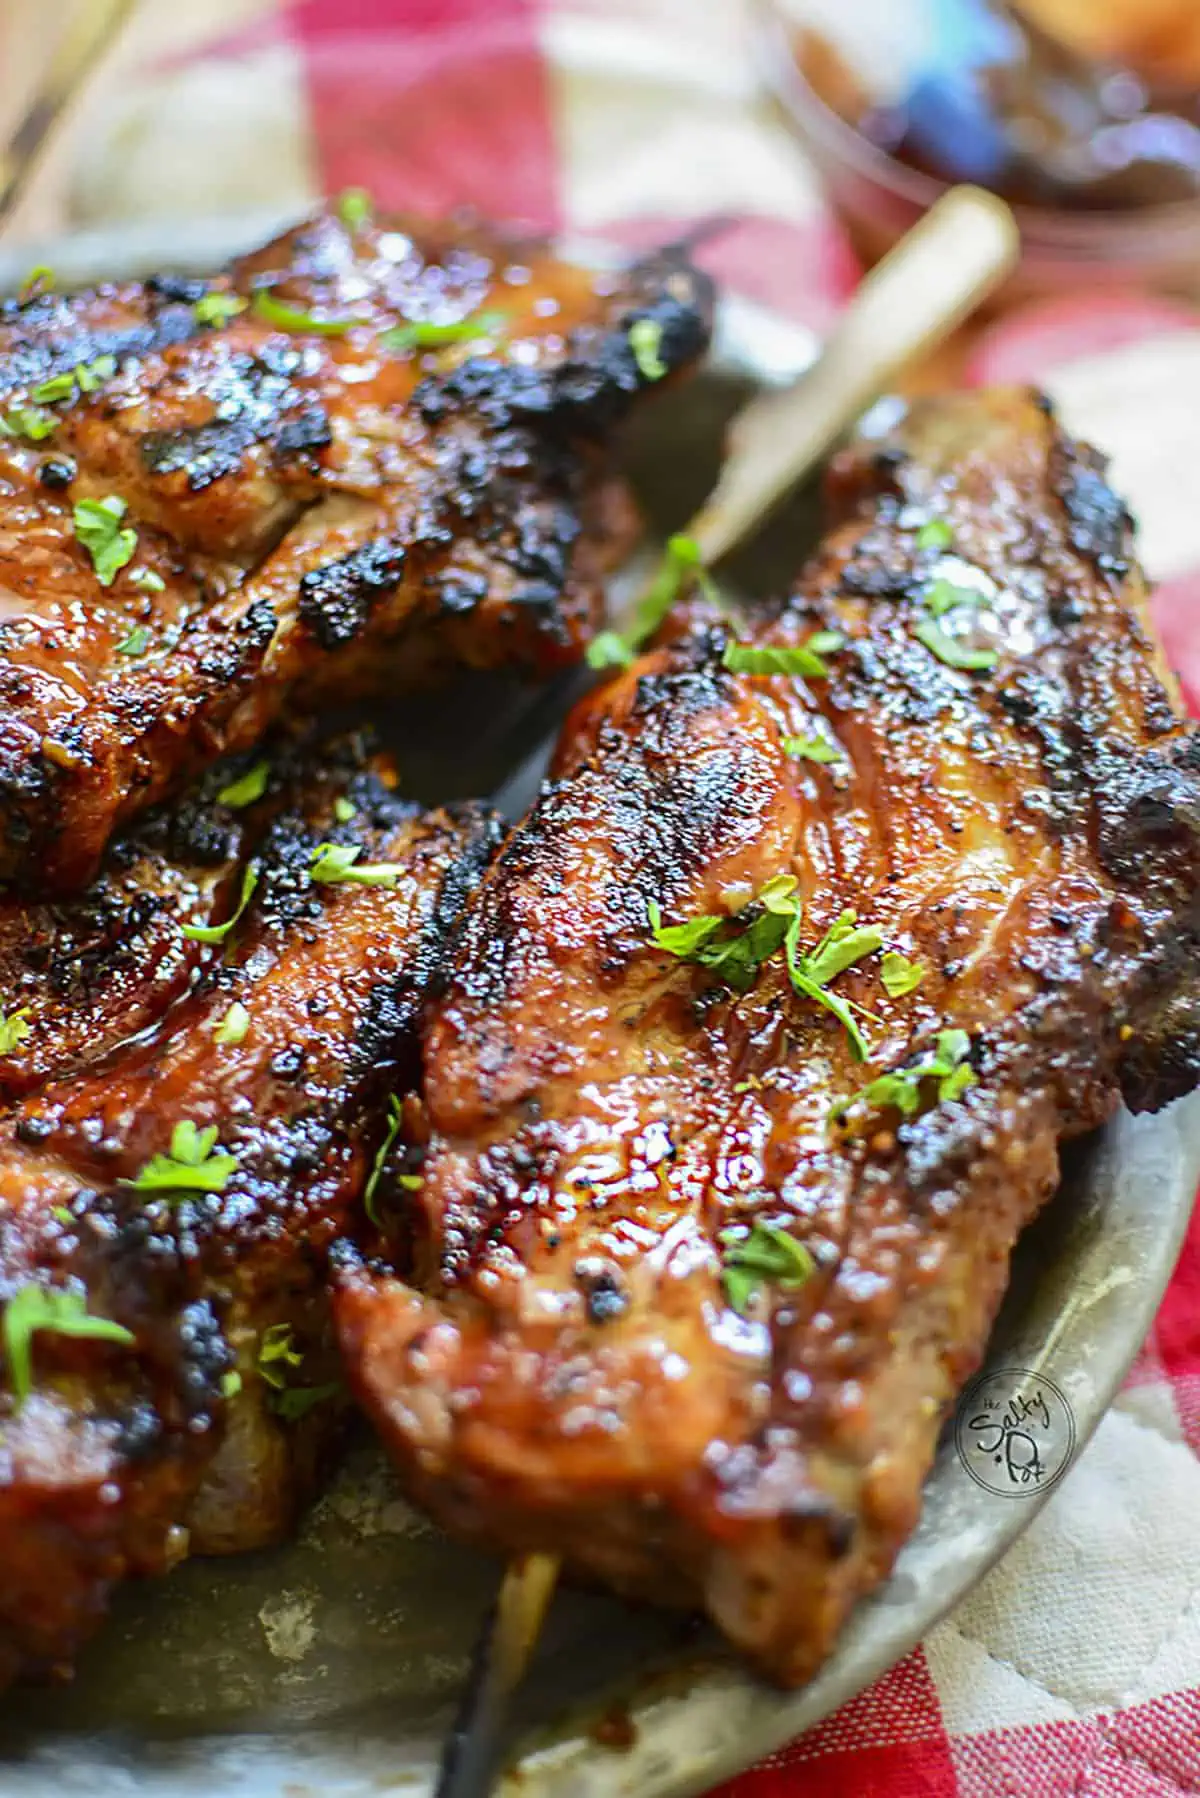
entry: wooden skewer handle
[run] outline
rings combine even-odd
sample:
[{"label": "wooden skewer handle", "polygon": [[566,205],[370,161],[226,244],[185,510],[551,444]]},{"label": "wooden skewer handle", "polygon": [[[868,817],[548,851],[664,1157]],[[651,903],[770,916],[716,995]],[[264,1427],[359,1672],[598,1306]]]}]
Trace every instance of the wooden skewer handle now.
[{"label": "wooden skewer handle", "polygon": [[512,1560],[507,1568],[493,1610],[477,1644],[473,1666],[463,1696],[458,1721],[448,1737],[434,1798],[487,1798],[497,1774],[510,1701],[523,1676],[532,1655],[557,1582],[559,1558],[546,1554],[532,1554]]},{"label": "wooden skewer handle", "polygon": [[79,93],[94,74],[132,11],[136,0],[85,0],[72,12],[40,90],[31,101],[7,145],[0,146],[0,220],[11,211],[33,169],[46,151]]},{"label": "wooden skewer handle", "polygon": [[754,529],[780,497],[813,468],[874,399],[910,364],[958,325],[1016,266],[1018,231],[1009,207],[995,195],[964,185],[947,193],[867,277],[810,371],[785,390],[768,392],[751,402],[732,424],[725,466],[713,493],[688,528],[708,565],[716,562]]}]

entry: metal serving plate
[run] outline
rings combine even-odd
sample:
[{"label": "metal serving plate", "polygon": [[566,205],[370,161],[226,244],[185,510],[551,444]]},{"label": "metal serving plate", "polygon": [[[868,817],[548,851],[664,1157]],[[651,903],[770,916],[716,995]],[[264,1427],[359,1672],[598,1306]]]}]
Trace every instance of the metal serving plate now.
[{"label": "metal serving plate", "polygon": [[[428,1792],[482,1613],[497,1579],[494,1562],[447,1541],[403,1503],[372,1444],[362,1440],[292,1546],[266,1555],[186,1564],[167,1580],[125,1589],[70,1689],[13,1693],[0,1702],[0,1790],[6,1798],[365,1798]],[[887,1584],[855,1613],[832,1660],[803,1692],[783,1695],[752,1680],[702,1625],[584,1593],[562,1593],[516,1719],[510,1798],[687,1798],[763,1756],[846,1700],[907,1651],[1006,1550],[1038,1511],[1054,1480],[998,1491],[949,1428],[928,1484],[923,1520]],[[1152,1120],[1125,1116],[1071,1153],[1062,1190],[1020,1245],[1010,1292],[989,1348],[988,1370],[1022,1369],[1044,1381],[1059,1429],[1043,1444],[1049,1476],[1066,1470],[1093,1432],[1145,1335],[1178,1252],[1200,1172],[1200,1100],[1188,1100]],[[709,372],[652,407],[629,444],[629,468],[656,536],[681,525],[712,480],[728,413],[756,383],[786,379],[810,359],[812,343],[778,320],[729,300]],[[504,782],[546,722],[546,701],[492,682],[462,707],[410,708],[396,745],[413,790],[431,797]],[[91,237],[0,260],[0,287],[15,285],[29,262],[46,262],[74,281],[165,267],[205,269],[261,236],[274,221],[257,219]],[[733,571],[749,597],[785,579],[813,536],[812,500],[802,495]],[[489,720],[470,743],[436,728],[445,714]],[[1004,1402],[1022,1385],[1006,1373],[994,1390]]]}]

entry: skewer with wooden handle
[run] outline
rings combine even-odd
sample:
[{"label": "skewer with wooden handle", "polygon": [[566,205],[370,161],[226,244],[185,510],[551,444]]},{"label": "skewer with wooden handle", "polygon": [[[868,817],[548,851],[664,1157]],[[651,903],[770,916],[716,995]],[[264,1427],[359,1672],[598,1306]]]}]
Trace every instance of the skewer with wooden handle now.
[{"label": "skewer with wooden handle", "polygon": [[[705,564],[713,564],[749,537],[781,498],[812,470],[847,429],[900,372],[951,332],[1013,270],[1019,245],[1013,215],[1002,201],[978,188],[962,187],[951,190],[865,279],[817,361],[793,386],[757,396],[736,418],[729,433],[727,457],[716,486],[685,532],[697,542]],[[555,1556],[534,1553],[511,1563],[479,1643],[458,1720],[447,1744],[436,1798],[484,1798],[497,1775],[509,1702],[527,1667],[554,1590],[559,1565]]]},{"label": "skewer with wooden handle", "polygon": [[945,339],[1014,268],[1019,244],[1013,214],[1002,200],[980,189],[963,185],[948,192],[866,277],[812,367],[788,388],[762,392],[739,413],[730,427],[724,464],[714,490],[684,532],[696,541],[705,564],[713,565],[752,534],[780,499],[812,471],[839,438],[904,369]]},{"label": "skewer with wooden handle", "polygon": [[457,1718],[445,1744],[436,1798],[480,1798],[492,1789],[511,1699],[524,1675],[535,1647],[558,1580],[559,1562],[554,1555],[534,1554],[511,1561],[477,1642]]}]

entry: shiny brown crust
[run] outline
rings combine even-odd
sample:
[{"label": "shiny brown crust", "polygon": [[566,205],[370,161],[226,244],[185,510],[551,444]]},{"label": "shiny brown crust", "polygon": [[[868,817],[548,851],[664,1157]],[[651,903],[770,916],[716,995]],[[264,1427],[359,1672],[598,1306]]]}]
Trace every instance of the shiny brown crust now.
[{"label": "shiny brown crust", "polygon": [[[711,293],[681,257],[664,253],[610,278],[576,267],[509,233],[399,221],[350,228],[328,213],[308,221],[211,282],[162,278],[66,298],[50,293],[0,307],[0,417],[18,417],[45,386],[111,357],[116,371],[72,394],[39,402],[58,422],[47,439],[0,434],[0,877],[41,894],[87,883],[112,833],[218,757],[254,741],[292,696],[311,706],[428,677],[443,663],[522,664],[544,673],[576,660],[600,613],[600,574],[630,542],[631,510],[606,461],[613,429],[650,384],[627,336],[634,320],[654,321],[663,369],[683,369],[705,348]],[[114,495],[126,503],[137,554],[104,588],[73,528],[73,506]],[[505,342],[485,355],[461,343],[433,351],[385,347],[383,334],[410,319],[452,322],[493,309],[507,318]],[[293,329],[248,308],[219,326],[199,322],[195,305],[209,296],[257,297],[296,311],[354,324],[334,336]],[[138,571],[163,584],[147,593]]]},{"label": "shiny brown crust", "polygon": [[[179,799],[150,811],[134,828],[111,843],[95,880],[79,895],[33,902],[0,895],[0,989],[6,1014],[23,1013],[27,1031],[0,1060],[0,1099],[7,1101],[56,1078],[105,1059],[112,1050],[157,1022],[212,961],[211,949],[185,936],[184,928],[217,924],[242,866],[279,810],[294,803],[298,786],[317,790],[311,733],[297,733],[217,764]],[[326,750],[325,783],[348,779],[361,763],[361,747],[349,743]],[[248,805],[236,803],[236,782],[259,770],[264,782],[261,798]]]},{"label": "shiny brown crust", "polygon": [[[450,1528],[506,1549],[548,1549],[622,1591],[704,1608],[765,1672],[789,1684],[812,1675],[856,1598],[880,1580],[913,1527],[945,1408],[980,1360],[1019,1232],[1056,1186],[1059,1141],[1098,1124],[1119,1098],[1149,1108],[1196,1084],[1195,1041],[1171,1049],[1163,1032],[1195,996],[1200,904],[1200,737],[1184,720],[1149,633],[1128,518],[1093,453],[1069,439],[1035,395],[1002,391],[918,403],[891,437],[862,443],[837,461],[828,484],[836,525],[786,606],[753,628],[758,641],[794,645],[820,627],[845,633],[825,679],[734,674],[722,667],[724,629],[679,633],[581,705],[567,727],[554,779],[504,847],[466,917],[449,979],[426,1024],[423,1103],[397,1164],[424,1177],[390,1270],[341,1251],[337,1318],[353,1385],[390,1446],[411,1492]],[[798,878],[808,950],[846,907],[928,971],[914,993],[889,999],[873,954],[837,978],[833,990],[869,1011],[865,1069],[836,1017],[793,991],[777,956],[742,996],[650,941],[650,903],[669,921],[740,912],[781,872]],[[726,1302],[719,1232],[758,1219],[792,1233],[811,1253],[815,1272],[797,1292],[768,1287],[743,1317]],[[918,1116],[860,1102],[839,1125],[831,1108],[931,1048],[944,1028],[967,1031],[973,1084],[943,1101],[927,1082]],[[936,578],[976,587],[985,604],[946,612],[947,631],[999,653],[993,668],[971,673],[945,665],[914,634]],[[824,731],[842,753],[827,766],[785,752],[785,740]],[[919,548],[918,529],[933,518],[950,526],[951,548]]]},{"label": "shiny brown crust", "polygon": [[[104,1056],[66,1055],[76,1066],[20,1099],[0,1125],[0,1310],[28,1281],[85,1292],[89,1311],[121,1323],[136,1336],[130,1349],[43,1332],[34,1339],[35,1390],[17,1407],[6,1378],[0,1412],[0,1680],[64,1669],[102,1614],[112,1585],[126,1574],[161,1571],[189,1548],[215,1553],[274,1542],[290,1528],[343,1408],[329,1394],[299,1422],[281,1417],[257,1362],[265,1330],[286,1324],[304,1362],[287,1381],[316,1390],[339,1380],[322,1269],[330,1245],[355,1212],[386,1124],[388,1097],[412,1084],[418,1006],[439,968],[442,939],[495,844],[494,825],[476,808],[424,815],[395,795],[393,770],[351,741],[306,764],[288,749],[273,757],[266,795],[231,825],[229,809],[196,799],[191,814],[224,824],[225,871],[215,913],[228,916],[249,854],[260,874],[249,908],[225,944],[202,949],[189,987],[147,1033]],[[165,1202],[128,1187],[184,1119],[218,1128],[219,1142],[239,1163],[221,1193]],[[361,845],[361,861],[397,864],[395,888],[313,882],[310,861],[317,842]],[[159,893],[183,892],[182,916],[195,888],[163,848],[157,863]],[[250,1018],[241,1043],[218,1043],[213,1032],[236,999]],[[135,867],[152,867],[150,822]],[[339,798],[355,808],[348,822],[333,814]],[[155,976],[130,1000],[144,1009]]]}]

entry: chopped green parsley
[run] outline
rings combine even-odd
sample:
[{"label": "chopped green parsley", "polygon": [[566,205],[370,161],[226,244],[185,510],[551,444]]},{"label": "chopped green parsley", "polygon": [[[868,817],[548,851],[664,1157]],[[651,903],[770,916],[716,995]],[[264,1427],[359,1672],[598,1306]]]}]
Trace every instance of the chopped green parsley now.
[{"label": "chopped green parsley", "polygon": [[110,354],[104,354],[87,363],[77,364],[73,369],[49,378],[32,389],[30,398],[37,404],[53,404],[59,401],[73,399],[79,394],[91,394],[116,373],[116,359]]},{"label": "chopped green parsley", "polygon": [[905,996],[921,984],[928,970],[921,962],[909,959],[898,951],[888,950],[881,959],[880,973],[881,981],[889,997],[896,998]]},{"label": "chopped green parsley", "polygon": [[691,536],[676,534],[669,539],[659,569],[636,606],[631,624],[625,632],[606,630],[593,639],[588,648],[587,660],[594,669],[629,666],[637,652],[652,635],[665,618],[688,580],[694,580],[709,600],[719,605],[716,588],[704,568],[700,547]]},{"label": "chopped green parsley", "polygon": [[947,666],[969,672],[984,671],[993,668],[998,658],[997,652],[992,649],[972,649],[946,634],[931,616],[919,621],[915,628],[915,634],[919,641]]},{"label": "chopped green parsley", "polygon": [[947,666],[969,672],[984,671],[994,666],[998,658],[997,651],[989,648],[975,649],[945,631],[939,621],[955,609],[984,606],[987,598],[975,587],[965,586],[945,578],[940,578],[932,582],[921,598],[923,609],[914,628],[914,634],[925,647]]},{"label": "chopped green parsley", "polygon": [[814,950],[800,959],[805,976],[817,985],[824,986],[862,958],[882,948],[882,933],[874,927],[858,926],[855,911],[846,909],[832,924]]},{"label": "chopped green parsley", "polygon": [[953,542],[953,534],[949,525],[941,518],[930,518],[918,531],[916,537],[916,546],[918,550],[934,550],[941,551],[949,549]]},{"label": "chopped green parsley", "polygon": [[0,1055],[9,1056],[20,1046],[31,1033],[28,1021],[30,1012],[28,1007],[22,1007],[10,1013],[0,1012]]},{"label": "chopped green parsley", "polygon": [[786,936],[791,915],[784,902],[797,885],[794,878],[781,875],[765,885],[757,900],[758,916],[746,912],[736,917],[705,913],[677,925],[663,925],[659,904],[651,899],[647,910],[654,945],[679,959],[705,967],[735,991],[748,991],[763,964],[778,952]]},{"label": "chopped green parsley", "polygon": [[43,406],[32,405],[11,410],[0,420],[0,435],[25,438],[33,442],[41,441],[52,435],[57,428],[59,421],[53,413]]},{"label": "chopped green parsley", "polygon": [[813,951],[807,954],[799,953],[800,908],[798,903],[784,943],[789,974],[794,988],[832,1013],[845,1028],[855,1058],[866,1061],[868,1046],[854,1015],[856,1008],[840,995],[827,990],[830,982],[852,965],[882,947],[882,934],[873,927],[858,926],[855,911],[845,910],[829,929]]},{"label": "chopped green parsley", "polygon": [[295,1422],[300,1420],[316,1407],[341,1395],[344,1389],[341,1383],[336,1381],[317,1386],[285,1388],[272,1398],[271,1407],[285,1422]]},{"label": "chopped green parsley", "polygon": [[247,1008],[239,1001],[233,1001],[213,1030],[214,1041],[221,1046],[236,1046],[243,1042],[249,1031],[251,1019]]},{"label": "chopped green parsley", "polygon": [[280,300],[267,289],[258,289],[252,303],[254,312],[268,323],[289,333],[314,334],[333,337],[343,335],[368,321],[358,317],[334,317],[318,316]]},{"label": "chopped green parsley", "polygon": [[841,753],[837,747],[821,736],[797,736],[784,739],[783,746],[785,754],[796,759],[804,759],[820,764],[834,764],[842,759]]},{"label": "chopped green parsley", "polygon": [[144,626],[134,626],[124,640],[116,646],[116,653],[125,656],[133,658],[142,656],[145,652],[149,642],[149,630]]},{"label": "chopped green parsley", "polygon": [[287,1385],[288,1369],[302,1366],[303,1354],[295,1348],[293,1331],[290,1325],[279,1323],[268,1327],[262,1336],[257,1359],[258,1371],[264,1382],[279,1392]]},{"label": "chopped green parsley", "polygon": [[442,323],[429,320],[410,321],[383,334],[380,341],[384,348],[390,350],[433,349],[459,343],[498,339],[503,336],[507,323],[507,315],[498,311],[485,311],[457,321]]},{"label": "chopped green parsley", "polygon": [[249,303],[243,296],[225,291],[212,291],[201,296],[193,305],[193,313],[198,324],[219,328],[223,327],[248,308]]},{"label": "chopped green parsley", "polygon": [[788,647],[761,646],[735,642],[726,645],[722,658],[723,666],[732,672],[754,675],[797,675],[809,678],[823,678],[829,673],[824,657],[843,647],[845,639],[840,633],[832,631],[815,632],[803,645]]},{"label": "chopped green parsley", "polygon": [[404,871],[403,865],[396,863],[359,863],[362,850],[360,845],[343,845],[325,842],[318,845],[312,852],[309,871],[312,879],[321,884],[354,883],[371,886],[394,887]]},{"label": "chopped green parsley", "polygon": [[256,865],[250,862],[244,869],[238,903],[234,911],[223,923],[213,926],[183,925],[180,933],[189,940],[205,944],[221,943],[230,935],[244,914],[258,884],[259,875]]},{"label": "chopped green parsley", "polygon": [[812,951],[802,954],[799,944],[804,909],[793,877],[780,875],[768,882],[758,895],[755,907],[735,918],[704,914],[677,925],[663,925],[658,904],[652,900],[647,910],[654,944],[680,959],[704,966],[735,991],[748,991],[763,964],[783,948],[790,981],[796,991],[834,1014],[847,1031],[856,1058],[866,1059],[867,1047],[850,1002],[827,989],[838,975],[882,946],[882,935],[876,928],[858,925],[854,911],[843,912]]},{"label": "chopped green parsley", "polygon": [[928,1051],[907,1066],[877,1077],[858,1092],[833,1108],[831,1118],[837,1121],[858,1102],[874,1108],[894,1107],[905,1117],[915,1116],[922,1103],[924,1082],[936,1081],[937,1101],[942,1102],[957,1099],[977,1078],[969,1063],[970,1039],[965,1030],[949,1029],[939,1033],[934,1051]]},{"label": "chopped green parsley", "polygon": [[54,270],[45,265],[38,265],[31,270],[20,290],[18,297],[22,304],[39,297],[51,290],[55,280]]},{"label": "chopped green parsley", "polygon": [[289,1384],[290,1372],[303,1364],[304,1355],[295,1347],[292,1326],[281,1323],[268,1327],[261,1340],[257,1362],[260,1377],[271,1390],[269,1402],[272,1410],[286,1421],[297,1421],[319,1404],[340,1394],[342,1388],[339,1381],[320,1386],[296,1387]]},{"label": "chopped green parsley", "polygon": [[984,597],[977,588],[963,586],[944,578],[939,578],[933,582],[923,596],[924,607],[932,617],[939,618],[952,609],[965,606],[978,606],[984,603]]},{"label": "chopped green parsley", "polygon": [[117,495],[109,495],[100,500],[84,499],[76,502],[73,512],[75,534],[90,556],[99,582],[104,587],[111,586],[118,572],[132,560],[137,544],[136,531],[121,524],[127,510],[126,502]]},{"label": "chopped green parsley", "polygon": [[74,378],[80,394],[92,394],[116,373],[116,361],[112,355],[102,355],[90,363],[76,365],[74,372]]},{"label": "chopped green parsley", "polygon": [[398,1096],[392,1095],[389,1100],[389,1113],[387,1129],[376,1153],[364,1192],[364,1207],[367,1217],[377,1228],[382,1226],[375,1206],[376,1193],[389,1155],[401,1128],[402,1120],[402,1106]]},{"label": "chopped green parsley", "polygon": [[32,1340],[35,1334],[43,1332],[128,1345],[136,1340],[129,1330],[109,1319],[89,1314],[85,1297],[74,1290],[47,1288],[31,1283],[20,1287],[5,1303],[0,1327],[14,1400],[19,1409],[31,1392],[33,1383]]},{"label": "chopped green parsley", "polygon": [[265,759],[254,764],[242,775],[219,790],[216,796],[217,803],[236,809],[242,809],[259,800],[266,791],[270,773],[270,763]]},{"label": "chopped green parsley", "polygon": [[35,403],[52,404],[64,399],[73,398],[77,391],[77,383],[74,371],[68,371],[46,379],[31,390],[31,396]]},{"label": "chopped green parsley", "polygon": [[155,1154],[134,1180],[122,1180],[120,1184],[138,1191],[182,1195],[188,1192],[222,1193],[238,1165],[238,1157],[217,1147],[218,1127],[214,1125],[200,1130],[192,1120],[183,1120],[174,1127],[168,1152]]},{"label": "chopped green parsley", "polygon": [[664,378],[668,371],[661,358],[662,325],[657,321],[646,317],[635,320],[628,330],[628,340],[639,371],[645,380],[653,382]]},{"label": "chopped green parsley", "polygon": [[634,651],[625,637],[614,629],[609,628],[598,633],[589,643],[586,654],[589,665],[598,670],[614,667],[628,667],[634,659]]},{"label": "chopped green parsley", "polygon": [[357,229],[370,222],[373,216],[373,204],[371,196],[367,190],[361,187],[351,187],[344,190],[338,197],[336,202],[338,214],[342,222],[351,230]]},{"label": "chopped green parsley", "polygon": [[744,1316],[766,1285],[774,1285],[785,1291],[797,1290],[805,1284],[814,1271],[814,1262],[808,1250],[784,1229],[755,1219],[747,1233],[743,1225],[721,1230],[719,1239],[723,1248],[723,1285],[731,1308]]}]

